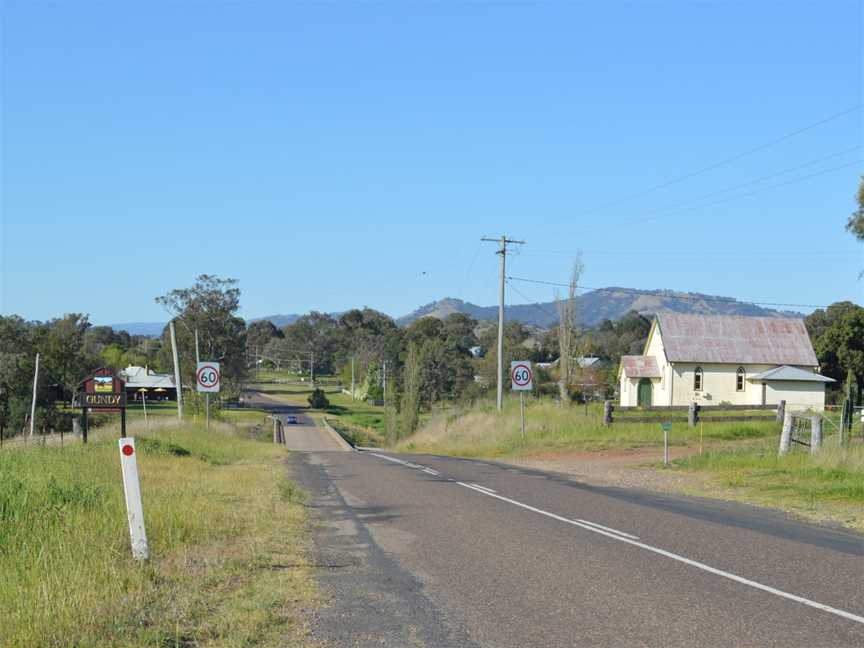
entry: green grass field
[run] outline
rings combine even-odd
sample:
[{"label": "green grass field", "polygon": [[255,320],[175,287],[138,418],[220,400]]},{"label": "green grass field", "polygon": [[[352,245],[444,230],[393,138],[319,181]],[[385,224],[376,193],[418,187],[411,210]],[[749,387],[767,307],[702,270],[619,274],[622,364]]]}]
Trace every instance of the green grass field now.
[{"label": "green grass field", "polygon": [[833,520],[864,530],[864,444],[859,441],[846,448],[840,448],[833,436],[817,454],[811,455],[808,450],[795,448],[785,456],[778,456],[776,439],[745,448],[709,452],[673,462],[673,469],[694,472],[707,476],[728,496],[735,499],[781,508],[819,519]]},{"label": "green grass field", "polygon": [[[585,451],[662,446],[663,438],[659,417],[657,423],[627,423],[620,421],[608,427],[603,425],[600,408],[579,406],[561,407],[549,400],[526,400],[526,437],[522,438],[520,428],[519,403],[516,398],[507,398],[503,413],[496,412],[494,402],[485,402],[464,410],[452,410],[433,414],[417,433],[397,444],[397,448],[408,451],[469,456],[503,457],[508,456],[525,456],[547,452]],[[702,444],[758,439],[773,435],[780,430],[773,418],[767,421],[737,422],[707,422],[693,429],[683,423],[674,423],[668,438],[672,446],[698,446],[702,433]]]},{"label": "green grass field", "polygon": [[0,452],[0,611],[0,645],[14,647],[49,646],[265,646],[304,645],[307,630],[304,611],[315,604],[316,596],[311,570],[305,561],[306,517],[297,488],[285,478],[284,448],[254,440],[254,426],[214,423],[208,433],[202,426],[132,422],[128,432],[136,437],[146,524],[152,559],[142,564],[132,561],[119,465],[116,427],[95,429],[90,444],[9,449]]}]

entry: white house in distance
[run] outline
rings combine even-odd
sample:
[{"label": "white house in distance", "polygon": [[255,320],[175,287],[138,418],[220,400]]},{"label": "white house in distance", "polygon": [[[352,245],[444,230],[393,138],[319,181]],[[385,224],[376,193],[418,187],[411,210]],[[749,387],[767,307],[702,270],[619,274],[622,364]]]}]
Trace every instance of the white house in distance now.
[{"label": "white house in distance", "polygon": [[127,398],[131,400],[141,400],[145,397],[148,401],[163,400],[176,400],[176,388],[173,376],[154,372],[147,367],[129,366],[118,372],[120,378],[124,379],[126,386]]},{"label": "white house in distance", "polygon": [[643,354],[639,356],[623,356],[619,369],[620,405],[625,406],[686,406],[692,401],[705,405],[775,405],[784,399],[791,410],[824,409],[826,384],[835,381],[818,373],[818,362],[802,319],[661,313],[653,321]]}]

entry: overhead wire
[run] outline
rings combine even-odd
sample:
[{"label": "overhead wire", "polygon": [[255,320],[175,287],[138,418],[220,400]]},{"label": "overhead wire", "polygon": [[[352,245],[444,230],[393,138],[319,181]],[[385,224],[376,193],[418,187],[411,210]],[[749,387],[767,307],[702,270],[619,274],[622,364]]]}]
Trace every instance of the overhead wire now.
[{"label": "overhead wire", "polygon": [[[764,182],[771,179],[794,172],[861,149],[862,145],[852,147],[788,168],[722,189],[716,190],[700,196],[688,199],[680,203],[650,210],[645,213],[650,214],[689,209],[696,209],[712,205],[697,205],[693,207],[687,206],[719,195]],[[856,160],[838,167],[834,167],[788,181],[789,185],[831,171],[846,167],[861,162]],[[761,188],[757,191],[775,188],[786,184],[780,184],[769,187]],[[753,193],[747,193],[732,198],[749,196]]]},{"label": "overhead wire", "polygon": [[464,301],[465,293],[466,289],[469,287],[471,278],[471,273],[481,250],[483,246],[483,242],[480,242],[470,263],[467,270],[466,269],[462,290],[460,295],[460,299]]},{"label": "overhead wire", "polygon": [[549,311],[538,302],[534,302],[517,288],[508,278],[507,283],[516,293],[526,300],[526,306],[531,306],[542,312],[546,315],[553,318],[554,321],[560,318],[559,314]]},{"label": "overhead wire", "polygon": [[808,131],[852,113],[861,109],[863,104],[857,104],[851,107],[764,143],[707,165],[696,170],[657,184],[648,188],[586,211],[582,212],[581,216],[592,214],[655,192],[726,165],[750,155],[756,153]]},{"label": "overhead wire", "polygon": [[780,188],[794,184],[860,164],[863,160],[854,160],[849,162],[790,180],[765,187],[749,192],[733,196],[705,204],[700,205],[693,207],[687,207],[645,218],[635,218],[608,224],[614,227],[656,221],[670,215],[687,212],[691,212],[696,210],[715,206],[775,189]]}]

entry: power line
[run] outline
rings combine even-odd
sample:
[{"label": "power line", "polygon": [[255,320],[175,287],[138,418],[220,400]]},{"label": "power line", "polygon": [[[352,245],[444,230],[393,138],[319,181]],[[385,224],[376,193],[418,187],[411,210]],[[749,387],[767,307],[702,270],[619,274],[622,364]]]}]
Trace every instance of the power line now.
[{"label": "power line", "polygon": [[517,288],[508,278],[508,285],[519,295],[529,303],[524,304],[535,308],[554,319],[558,319],[560,318],[559,314],[555,313],[549,311],[539,303],[534,302]]},{"label": "power line", "polygon": [[[618,288],[601,288],[580,285],[576,287],[583,290],[612,293],[620,293],[637,294],[643,296],[653,296],[682,301],[713,301],[729,303],[796,308],[827,308],[823,305],[783,303],[760,301],[746,301],[726,297],[655,294],[650,292],[636,289]],[[570,287],[564,283],[507,276],[508,281],[519,281],[527,283],[560,287]]]},{"label": "power line", "polygon": [[705,166],[693,171],[661,183],[582,213],[582,216],[589,215],[649,194],[692,178],[768,148],[791,138],[861,109],[862,104],[858,104],[849,108],[757,146]]},{"label": "power line", "polygon": [[[799,258],[803,255],[810,257],[854,257],[859,258],[861,253],[857,251],[814,251],[804,250],[779,253],[729,253],[695,252],[682,253],[675,251],[653,248],[649,250],[628,250],[624,249],[612,251],[604,250],[582,250],[583,254],[590,256],[607,256],[611,257],[630,256],[657,256],[681,258],[727,258],[734,259]],[[520,256],[533,257],[565,256],[572,257],[575,253],[571,251],[557,250],[539,250],[538,253],[521,254]]]},{"label": "power line", "polygon": [[852,147],[788,168],[751,180],[718,190],[693,198],[689,199],[675,205],[663,207],[649,211],[648,213],[655,213],[681,209],[686,208],[689,204],[756,184],[796,171],[803,169],[808,167],[861,149],[863,145],[857,145]]},{"label": "power line", "polygon": [[481,241],[478,246],[474,255],[465,273],[465,280],[463,284],[463,288],[460,297],[464,300],[466,290],[470,284],[471,272],[483,246],[483,242]]},{"label": "power line", "polygon": [[[820,176],[860,164],[863,160],[855,160],[842,164],[790,180],[765,187],[762,187],[753,191],[733,196],[716,201],[692,207],[680,207],[675,211],[682,212],[693,211],[715,206],[775,189],[780,188],[801,182]],[[671,215],[673,212],[668,213],[646,218],[637,218],[626,220],[613,224],[615,226],[630,225],[634,224],[659,220],[663,218],[667,215]]]}]

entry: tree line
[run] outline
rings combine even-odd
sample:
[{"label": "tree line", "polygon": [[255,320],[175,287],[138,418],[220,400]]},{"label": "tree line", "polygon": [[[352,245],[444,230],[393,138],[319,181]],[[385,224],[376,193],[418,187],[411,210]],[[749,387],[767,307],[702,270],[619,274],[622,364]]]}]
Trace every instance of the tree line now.
[{"label": "tree line", "polygon": [[[0,316],[0,426],[5,437],[21,433],[29,424],[36,358],[39,353],[39,378],[36,388],[36,420],[40,431],[70,429],[73,413],[69,408],[83,381],[97,368],[108,367],[116,372],[130,365],[147,367],[158,372],[172,373],[173,365],[168,325],[160,339],[134,335],[105,326],[93,326],[85,314],[73,313],[45,322],[27,321],[18,316]],[[235,280],[201,274],[190,288],[173,290],[155,300],[167,309],[175,322],[181,369],[181,382],[185,385],[193,384],[195,367],[195,330],[202,360],[219,360],[222,364],[227,394],[238,392],[246,373],[245,355],[246,323],[238,316],[240,291]]]},{"label": "tree line", "polygon": [[[456,312],[445,319],[425,317],[400,328],[391,317],[369,308],[353,309],[337,316],[313,312],[280,329],[267,320],[246,323],[238,314],[241,294],[236,280],[201,274],[191,287],[173,290],[155,300],[173,316],[179,353],[182,384],[193,385],[196,358],[220,361],[223,375],[223,397],[238,396],[253,369],[262,364],[307,373],[335,375],[345,387],[353,383],[356,397],[386,404],[393,434],[410,434],[416,427],[420,411],[442,403],[468,401],[484,396],[497,382],[497,325]],[[69,429],[71,422],[67,406],[88,374],[104,365],[117,371],[129,365],[145,366],[159,372],[173,373],[173,360],[168,326],[159,339],[133,335],[104,326],[92,326],[87,315],[74,313],[46,322],[28,322],[17,316],[0,317],[0,426],[14,434],[23,430],[29,419],[35,356],[39,351],[41,376],[37,391],[37,419],[42,427]],[[565,400],[582,400],[589,394],[612,398],[616,387],[618,366],[622,355],[642,353],[652,320],[634,311],[615,321],[607,320],[592,328],[556,326],[544,332],[512,320],[504,325],[505,368],[513,359],[558,364],[538,371],[536,391]],[[835,390],[852,388],[855,401],[860,403],[864,374],[864,308],[851,302],[838,302],[805,318],[823,374],[838,380]],[[562,380],[561,335],[573,336],[566,345],[574,361],[583,356],[595,356],[603,360],[601,368],[573,365]]]}]

